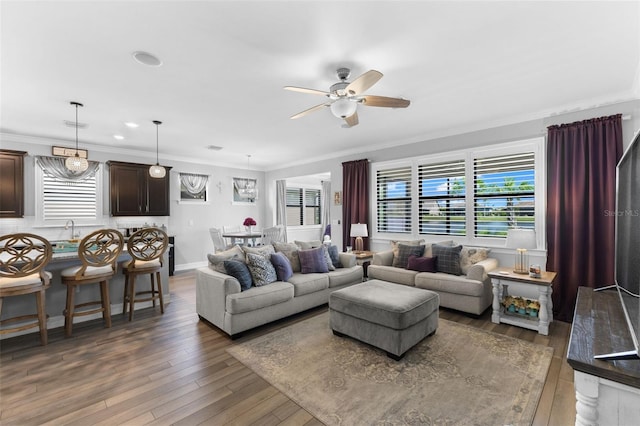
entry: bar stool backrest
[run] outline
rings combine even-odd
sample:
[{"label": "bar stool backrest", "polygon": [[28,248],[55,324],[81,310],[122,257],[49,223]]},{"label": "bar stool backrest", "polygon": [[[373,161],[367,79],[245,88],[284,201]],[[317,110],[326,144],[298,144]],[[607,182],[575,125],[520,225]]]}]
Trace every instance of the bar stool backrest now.
[{"label": "bar stool backrest", "polygon": [[132,267],[136,267],[136,262],[142,263],[157,260],[162,264],[164,254],[168,247],[168,237],[166,233],[159,228],[150,227],[152,228],[144,228],[139,230],[130,236],[127,242],[127,249],[132,258]]},{"label": "bar stool backrest", "polygon": [[0,277],[17,278],[24,277],[35,273],[42,272],[44,268],[52,258],[52,246],[48,240],[38,235],[27,233],[5,234],[0,239]]},{"label": "bar stool backrest", "polygon": [[79,276],[83,275],[85,271],[88,267],[98,267],[110,266],[115,273],[116,267],[116,262],[122,251],[124,246],[124,237],[120,232],[114,229],[101,229],[91,233],[83,238],[79,245],[78,254],[79,258],[82,262],[82,266],[76,275]]}]

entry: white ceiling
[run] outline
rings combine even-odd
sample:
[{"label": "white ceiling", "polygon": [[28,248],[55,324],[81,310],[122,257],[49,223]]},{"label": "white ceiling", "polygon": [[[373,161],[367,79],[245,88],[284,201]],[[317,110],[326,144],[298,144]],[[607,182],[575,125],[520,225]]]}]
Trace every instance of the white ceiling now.
[{"label": "white ceiling", "polygon": [[[90,150],[101,144],[114,151],[133,150],[155,158],[156,130],[151,120],[159,120],[160,163],[178,159],[247,168],[247,154],[251,154],[250,167],[264,170],[445,135],[543,117],[567,111],[640,98],[640,2],[586,2],[286,1],[1,1],[1,132],[50,138],[53,144],[74,146],[75,130],[62,123],[76,119],[70,100],[86,104],[79,112],[79,121],[89,126],[80,132],[80,146]],[[327,90],[336,80],[335,69],[344,65],[352,69],[352,79],[371,68],[381,71],[385,76],[365,93],[411,99],[407,110],[358,106],[360,125],[344,129],[327,108],[293,121],[288,117],[326,100],[321,96],[284,91],[281,87],[290,85]],[[163,65],[155,68],[139,65],[130,55],[135,51],[147,51],[161,58]],[[140,123],[138,130],[127,129],[125,120]],[[223,147],[219,152],[206,149],[209,144]],[[113,134],[123,134],[126,140],[116,141]]]}]

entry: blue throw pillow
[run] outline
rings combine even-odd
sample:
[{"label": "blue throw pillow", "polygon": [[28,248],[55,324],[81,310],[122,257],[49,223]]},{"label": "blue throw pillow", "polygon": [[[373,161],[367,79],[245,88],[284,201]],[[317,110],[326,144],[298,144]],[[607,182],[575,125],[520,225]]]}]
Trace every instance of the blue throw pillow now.
[{"label": "blue throw pillow", "polygon": [[227,273],[237,279],[241,286],[242,291],[248,290],[252,284],[252,279],[251,274],[246,264],[242,262],[234,260],[224,260],[224,266]]},{"label": "blue throw pillow", "polygon": [[328,247],[329,253],[333,264],[335,268],[343,268],[343,266],[339,258],[338,246],[332,245]]},{"label": "blue throw pillow", "polygon": [[314,249],[302,250],[298,251],[299,256],[301,265],[301,271],[303,274],[312,273],[328,273],[328,267],[326,263],[324,254],[323,247],[319,247]]},{"label": "blue throw pillow", "polygon": [[293,275],[292,266],[288,258],[282,253],[278,252],[270,255],[271,262],[275,268],[278,281],[287,281]]}]

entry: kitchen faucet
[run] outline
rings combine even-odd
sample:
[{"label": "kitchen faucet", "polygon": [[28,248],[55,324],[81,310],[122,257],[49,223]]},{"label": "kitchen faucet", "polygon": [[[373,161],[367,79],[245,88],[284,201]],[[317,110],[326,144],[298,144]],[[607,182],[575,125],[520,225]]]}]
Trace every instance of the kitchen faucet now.
[{"label": "kitchen faucet", "polygon": [[71,223],[71,238],[69,239],[74,239],[76,238],[75,229],[75,224],[74,220],[68,220],[65,225],[65,229],[69,229],[69,223]]}]

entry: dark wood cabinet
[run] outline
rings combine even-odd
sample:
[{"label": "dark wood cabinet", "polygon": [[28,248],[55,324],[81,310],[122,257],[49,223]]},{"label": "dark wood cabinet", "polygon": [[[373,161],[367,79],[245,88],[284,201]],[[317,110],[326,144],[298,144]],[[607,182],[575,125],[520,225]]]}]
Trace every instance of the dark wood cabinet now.
[{"label": "dark wood cabinet", "polygon": [[24,157],[27,153],[22,151],[4,150],[0,150],[0,218],[20,218],[24,216]]},{"label": "dark wood cabinet", "polygon": [[170,216],[170,210],[170,168],[166,166],[167,172],[165,178],[152,178],[149,174],[150,165],[118,162],[108,162],[110,178],[110,210],[112,216]]}]

